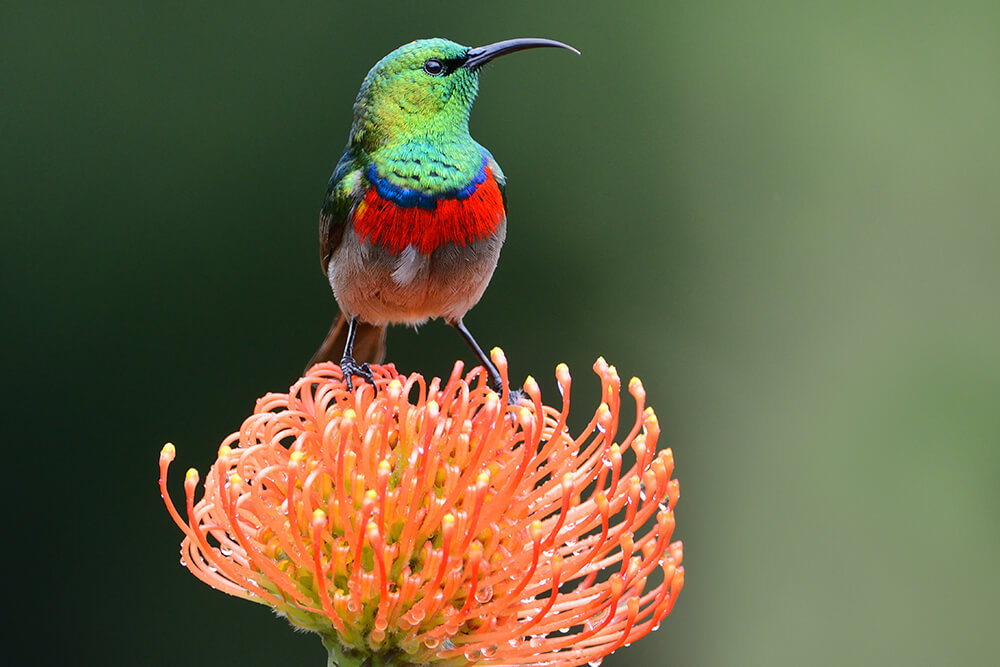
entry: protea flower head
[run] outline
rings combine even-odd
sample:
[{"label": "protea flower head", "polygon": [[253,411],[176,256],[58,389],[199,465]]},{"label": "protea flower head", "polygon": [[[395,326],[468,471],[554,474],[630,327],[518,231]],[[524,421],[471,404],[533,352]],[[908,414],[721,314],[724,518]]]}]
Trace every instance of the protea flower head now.
[{"label": "protea flower head", "polygon": [[[239,430],[226,439],[204,481],[204,496],[194,501],[200,475],[192,468],[185,477],[186,508],[179,513],[166,491],[167,469],[176,452],[169,444],[160,455],[160,486],[167,508],[185,535],[181,547],[183,563],[196,577],[221,591],[271,606],[296,626],[320,634],[330,653],[330,665],[380,664],[385,665],[594,665],[606,655],[655,629],[671,609],[684,582],[681,542],[671,542],[678,488],[670,449],[657,451],[658,423],[637,378],[627,386],[636,403],[636,420],[619,442],[620,378],[602,358],[593,367],[601,379],[603,399],[583,433],[573,438],[568,428],[571,375],[564,364],[555,370],[562,397],[561,410],[543,405],[537,383],[529,376],[517,405],[487,388],[482,367],[463,376],[460,362],[446,382],[398,374],[392,366],[373,367],[377,392],[367,384],[348,393],[336,364],[317,364],[285,394],[266,394]],[[504,354],[494,349],[493,358],[507,385]]]}]

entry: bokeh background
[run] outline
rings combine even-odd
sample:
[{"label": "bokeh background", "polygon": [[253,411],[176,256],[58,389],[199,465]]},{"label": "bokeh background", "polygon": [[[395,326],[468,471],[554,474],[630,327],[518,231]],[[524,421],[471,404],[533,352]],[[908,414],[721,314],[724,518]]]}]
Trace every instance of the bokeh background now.
[{"label": "bokeh background", "polygon": [[[581,406],[599,394],[589,367],[599,354],[643,379],[675,453],[682,491],[677,534],[684,540],[688,582],[673,613],[658,632],[607,660],[605,665],[997,665],[1000,442],[1000,7],[996,2],[760,2],[436,3],[372,2],[35,2],[0,5],[0,186],[4,467],[3,477],[8,664],[323,665],[324,653],[317,639],[296,634],[264,608],[208,590],[178,565],[179,533],[162,509],[155,483],[158,451],[167,440],[179,447],[177,469],[208,466],[221,439],[237,427],[261,393],[288,388],[328,327],[335,308],[317,262],[316,215],[329,174],[343,147],[358,86],[370,65],[394,47],[417,37],[444,36],[472,45],[517,36],[546,36],[571,42],[584,56],[538,50],[500,60],[485,73],[472,121],[473,135],[493,152],[509,176],[510,234],[493,285],[466,321],[485,346],[503,345],[518,379],[531,372],[556,401],[552,370],[561,360],[573,367]],[[453,331],[435,324],[390,332],[391,359],[402,369],[442,375],[468,353]]]}]

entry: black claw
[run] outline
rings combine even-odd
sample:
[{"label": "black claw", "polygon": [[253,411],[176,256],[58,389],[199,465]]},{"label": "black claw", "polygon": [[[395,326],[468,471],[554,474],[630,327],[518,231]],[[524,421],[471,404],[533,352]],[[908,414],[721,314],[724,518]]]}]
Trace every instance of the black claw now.
[{"label": "black claw", "polygon": [[508,405],[519,405],[521,398],[527,398],[527,393],[520,389],[510,389],[508,396]]},{"label": "black claw", "polygon": [[[498,373],[490,369],[489,373],[489,377],[487,381],[487,386],[498,395],[502,395],[503,391],[502,381]],[[523,390],[510,387],[508,393],[508,405],[518,405],[521,399],[528,396]]]},{"label": "black claw", "polygon": [[358,364],[352,357],[346,356],[342,358],[340,365],[345,383],[348,391],[353,392],[353,387],[352,376],[356,376],[365,380],[375,389],[375,382],[372,372],[368,363]]}]

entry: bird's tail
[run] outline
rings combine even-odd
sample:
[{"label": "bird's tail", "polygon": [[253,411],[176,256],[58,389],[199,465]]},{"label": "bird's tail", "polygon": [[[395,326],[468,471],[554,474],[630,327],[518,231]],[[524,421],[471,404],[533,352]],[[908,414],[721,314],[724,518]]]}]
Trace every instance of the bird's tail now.
[{"label": "bird's tail", "polygon": [[[360,363],[380,363],[385,359],[386,345],[386,327],[372,325],[359,321],[354,342],[353,358]],[[325,339],[317,351],[309,362],[308,367],[320,362],[329,361],[340,364],[346,343],[349,321],[341,312],[334,321]]]}]

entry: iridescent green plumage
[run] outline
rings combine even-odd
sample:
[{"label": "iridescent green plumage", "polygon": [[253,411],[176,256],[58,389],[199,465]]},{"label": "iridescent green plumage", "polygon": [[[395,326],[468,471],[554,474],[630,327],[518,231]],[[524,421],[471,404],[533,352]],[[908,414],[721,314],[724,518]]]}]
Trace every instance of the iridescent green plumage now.
[{"label": "iridescent green plumage", "polygon": [[[460,66],[469,48],[444,39],[429,39],[412,42],[397,49],[378,62],[365,78],[354,106],[354,119],[347,151],[363,151],[375,163],[380,175],[396,185],[432,193],[459,189],[467,185],[481,166],[483,148],[471,138],[468,125],[471,108],[478,92],[479,70]],[[444,68],[440,75],[429,75],[424,68],[428,60],[437,60]]]}]

